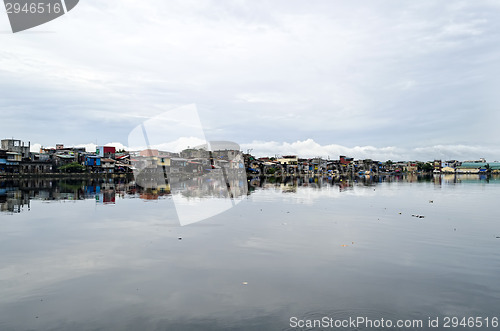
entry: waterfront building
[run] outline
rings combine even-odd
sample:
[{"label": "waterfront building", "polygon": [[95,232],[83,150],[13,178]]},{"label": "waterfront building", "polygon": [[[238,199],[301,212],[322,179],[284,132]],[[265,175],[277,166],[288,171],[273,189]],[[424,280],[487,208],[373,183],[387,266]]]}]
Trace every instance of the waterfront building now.
[{"label": "waterfront building", "polygon": [[449,174],[451,173],[455,173],[456,171],[456,169],[452,167],[448,166],[446,166],[441,169],[441,173]]},{"label": "waterfront building", "polygon": [[180,152],[180,157],[183,158],[189,159],[196,158],[209,158],[210,156],[210,152],[203,148],[195,149],[197,148],[189,148]]},{"label": "waterfront building", "polygon": [[104,173],[112,174],[114,172],[116,161],[112,159],[108,158],[102,158],[101,161],[101,168]]},{"label": "waterfront building", "polygon": [[115,157],[116,152],[116,148],[112,146],[100,146],[96,147],[96,153],[94,153],[102,158],[107,158],[114,159]]},{"label": "waterfront building", "polygon": [[20,157],[23,159],[29,159],[30,155],[30,142],[28,142],[27,146],[25,143],[20,140],[12,139],[5,139],[1,140],[1,149],[13,153],[17,153],[22,156]]},{"label": "waterfront building", "polygon": [[481,173],[485,173],[489,171],[496,173],[500,172],[500,162],[477,162],[473,161],[471,162],[462,162],[462,164],[456,169],[456,173],[475,174]]},{"label": "waterfront building", "polygon": [[442,161],[440,160],[434,160],[433,163],[433,172],[436,173],[440,173],[442,168]]},{"label": "waterfront building", "polygon": [[416,173],[418,170],[418,166],[416,161],[410,161],[412,162],[408,162],[406,166],[405,171],[409,173]]}]

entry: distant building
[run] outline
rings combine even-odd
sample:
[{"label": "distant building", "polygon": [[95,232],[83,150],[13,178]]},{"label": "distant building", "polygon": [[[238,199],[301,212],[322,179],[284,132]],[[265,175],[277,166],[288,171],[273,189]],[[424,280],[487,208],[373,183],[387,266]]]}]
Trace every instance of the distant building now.
[{"label": "distant building", "polygon": [[51,162],[51,158],[49,154],[41,153],[31,153],[31,158],[30,158],[32,162]]},{"label": "distant building", "polygon": [[103,172],[108,173],[114,173],[115,165],[116,161],[112,159],[107,158],[103,158],[102,160],[101,158],[101,167]]},{"label": "distant building", "polygon": [[68,164],[77,162],[78,160],[78,155],[76,154],[56,154],[54,160],[54,164],[58,167],[60,167]]},{"label": "distant building", "polygon": [[102,158],[110,158],[114,159],[115,157],[116,152],[116,148],[112,146],[99,146],[97,147],[96,148],[96,155],[100,156]]},{"label": "distant building", "polygon": [[168,157],[162,155],[157,158],[157,166],[160,167],[167,167],[168,170],[171,165],[171,159]]},{"label": "distant building", "polygon": [[171,158],[170,161],[170,167],[171,165],[170,172],[173,173],[179,173],[183,172],[185,167],[186,167],[188,160],[183,158]]},{"label": "distant building", "polygon": [[442,161],[440,160],[434,160],[433,165],[433,172],[437,173],[441,172],[442,166]]},{"label": "distant building", "polygon": [[405,170],[410,173],[416,173],[418,169],[418,167],[417,162],[408,162],[406,166],[406,168]]},{"label": "distant building", "polygon": [[19,168],[19,172],[23,174],[37,174],[48,173],[52,172],[52,164],[51,162],[41,161],[30,161],[28,162],[21,162]]},{"label": "distant building", "polygon": [[84,160],[84,164],[85,166],[94,168],[95,167],[101,167],[101,157],[96,155],[85,155]]},{"label": "distant building", "polygon": [[452,167],[446,166],[441,169],[442,174],[443,173],[448,173],[446,174],[455,173],[456,171],[456,169]]},{"label": "distant building", "polygon": [[10,139],[5,139],[1,140],[1,149],[5,150],[8,152],[18,153],[20,154],[22,159],[29,159],[30,155],[30,142],[28,142],[27,146],[25,143],[20,140]]},{"label": "distant building", "polygon": [[189,159],[198,158],[209,158],[210,156],[210,152],[205,149],[201,148],[197,149],[193,148],[189,148],[180,152],[180,157],[183,158]]},{"label": "distant building", "polygon": [[130,154],[126,153],[116,153],[115,155],[115,159],[123,164],[130,164]]},{"label": "distant building", "polygon": [[6,173],[7,171],[7,151],[5,150],[1,150],[0,148],[0,174],[2,173]]},{"label": "distant building", "polygon": [[473,161],[471,162],[462,162],[462,164],[456,169],[456,173],[474,174],[487,172],[488,170],[492,172],[497,173],[500,171],[500,163],[496,162],[488,162],[490,163],[482,162],[477,162]]},{"label": "distant building", "polygon": [[21,159],[21,154],[16,152],[9,152],[5,150],[0,150],[0,173],[19,173],[19,166]]},{"label": "distant building", "polygon": [[404,172],[407,168],[407,162],[402,161],[398,161],[392,164],[392,168],[394,172],[399,173]]},{"label": "distant building", "polygon": [[222,160],[229,161],[241,156],[241,152],[238,150],[215,150],[212,152],[212,156],[214,160]]},{"label": "distant building", "polygon": [[143,157],[155,157],[159,156],[159,150],[155,149],[146,149],[139,152],[139,155]]},{"label": "distant building", "polygon": [[480,160],[466,160],[462,162],[464,163],[486,163],[486,160],[483,158],[478,159]]},{"label": "distant building", "polygon": [[353,164],[354,160],[355,159],[351,158],[341,155],[340,157],[339,155],[339,160],[341,165],[343,166],[347,166]]},{"label": "distant building", "polygon": [[442,162],[442,167],[445,168],[445,167],[456,168],[461,164],[461,162],[456,160],[447,160]]},{"label": "distant building", "polygon": [[276,161],[277,161],[282,164],[291,165],[297,165],[298,163],[298,157],[295,155],[288,155],[277,159]]},{"label": "distant building", "polygon": [[343,172],[353,170],[354,170],[354,159],[352,158],[341,155],[340,157],[339,155],[340,171]]}]

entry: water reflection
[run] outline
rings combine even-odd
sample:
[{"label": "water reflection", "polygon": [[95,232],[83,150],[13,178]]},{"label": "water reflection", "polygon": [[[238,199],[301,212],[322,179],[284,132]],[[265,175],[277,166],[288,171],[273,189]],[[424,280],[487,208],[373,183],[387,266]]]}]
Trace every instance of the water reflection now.
[{"label": "water reflection", "polygon": [[366,176],[353,178],[311,177],[249,177],[247,181],[245,176],[229,176],[223,177],[222,173],[217,175],[189,178],[172,178],[166,185],[162,177],[159,183],[142,187],[137,184],[133,177],[79,179],[71,178],[47,179],[40,178],[0,181],[0,212],[17,213],[30,210],[30,200],[54,201],[95,200],[98,205],[111,205],[116,203],[117,199],[136,198],[147,201],[163,199],[169,196],[179,197],[184,200],[203,199],[238,199],[251,194],[257,190],[278,190],[283,193],[296,193],[302,188],[322,189],[327,188],[336,188],[340,192],[352,191],[357,187],[375,187],[382,183],[406,183],[427,182],[432,183],[436,186],[479,183],[486,184],[500,183],[500,176],[474,175],[470,174],[458,175],[424,176],[414,175],[392,175],[372,177]]},{"label": "water reflection", "polygon": [[[444,177],[407,177],[400,175],[336,180],[326,177],[257,177],[242,181],[200,177],[171,179],[166,186],[141,187],[131,178],[95,179],[62,179],[1,182],[2,204],[8,202],[24,213],[2,219],[0,271],[0,330],[236,330],[289,330],[292,315],[304,319],[326,316],[340,318],[363,316],[375,319],[418,318],[453,316],[496,316],[500,295],[498,276],[500,270],[498,213],[494,208],[498,194],[498,176],[482,179],[478,176]],[[198,226],[179,227],[174,216],[173,200],[176,196],[186,202],[232,203],[238,199],[245,199],[238,206]],[[426,215],[417,219],[412,214]]]}]

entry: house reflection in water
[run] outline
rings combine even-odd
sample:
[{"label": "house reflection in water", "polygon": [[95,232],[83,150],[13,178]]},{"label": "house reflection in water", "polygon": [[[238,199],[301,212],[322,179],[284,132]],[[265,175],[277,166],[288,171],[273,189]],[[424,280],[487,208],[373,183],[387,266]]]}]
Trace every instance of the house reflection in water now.
[{"label": "house reflection in water", "polygon": [[28,196],[22,193],[22,191],[15,187],[0,187],[0,212],[20,213],[22,211],[26,208],[29,209],[30,205],[30,201]]},{"label": "house reflection in water", "polygon": [[248,185],[245,174],[244,176],[242,176],[236,172],[229,171],[225,173],[220,169],[217,169],[210,174],[186,180],[187,181],[172,182],[172,193],[178,193],[187,198],[237,198],[248,195]]},{"label": "house reflection in water", "polygon": [[102,183],[99,187],[99,191],[100,192],[95,195],[96,203],[101,204],[115,204],[116,200],[116,186],[114,183],[104,182],[106,183]]},{"label": "house reflection in water", "polygon": [[114,204],[118,188],[125,193],[130,181],[123,183],[119,180],[91,179],[38,179],[23,179],[4,181],[0,181],[0,210],[3,212],[17,213],[30,208],[30,200],[38,200],[48,202],[70,200],[68,201],[95,199],[97,204]]},{"label": "house reflection in water", "polygon": [[158,200],[168,196],[173,198],[174,203],[184,204],[192,209],[199,201],[229,203],[224,209],[258,190],[273,190],[283,193],[292,194],[296,193],[301,189],[312,189],[316,190],[336,188],[341,192],[352,190],[359,186],[374,186],[386,182],[405,182],[426,181],[438,185],[460,185],[470,183],[500,184],[500,176],[494,175],[489,176],[481,174],[443,175],[424,177],[410,175],[346,178],[337,180],[326,177],[252,177],[248,178],[237,171],[223,171],[219,169],[205,175],[191,178],[179,177],[170,177],[167,183],[163,177],[148,182],[148,187],[140,187],[133,178],[122,177],[118,178],[70,179],[32,179],[0,180],[0,213],[17,213],[28,211],[32,208],[30,201],[35,200],[48,202],[66,200],[95,200],[98,205],[111,205],[116,203],[119,198],[136,198],[146,200]]}]

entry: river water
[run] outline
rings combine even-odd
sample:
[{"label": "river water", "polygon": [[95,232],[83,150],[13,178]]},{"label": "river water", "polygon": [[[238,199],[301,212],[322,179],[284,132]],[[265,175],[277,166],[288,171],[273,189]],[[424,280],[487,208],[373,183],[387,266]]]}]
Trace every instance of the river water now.
[{"label": "river water", "polygon": [[[470,317],[474,317],[475,329],[495,329],[495,318],[500,317],[500,212],[497,208],[500,192],[500,178],[470,175],[427,178],[395,176],[378,178],[336,181],[327,178],[281,179],[254,179],[233,185],[232,196],[224,194],[224,186],[212,180],[194,180],[165,188],[141,190],[131,180],[121,179],[84,180],[68,179],[0,182],[0,330],[291,330],[296,329],[375,330],[435,330]],[[198,215],[191,222],[181,215],[183,209]],[[334,321],[344,321],[344,327],[335,328]],[[350,319],[358,319],[359,325],[346,324]],[[393,323],[392,327],[380,324],[382,319]],[[430,321],[437,321],[438,328],[429,327]],[[413,324],[395,326],[398,320]],[[309,324],[329,320],[332,324]]]}]

